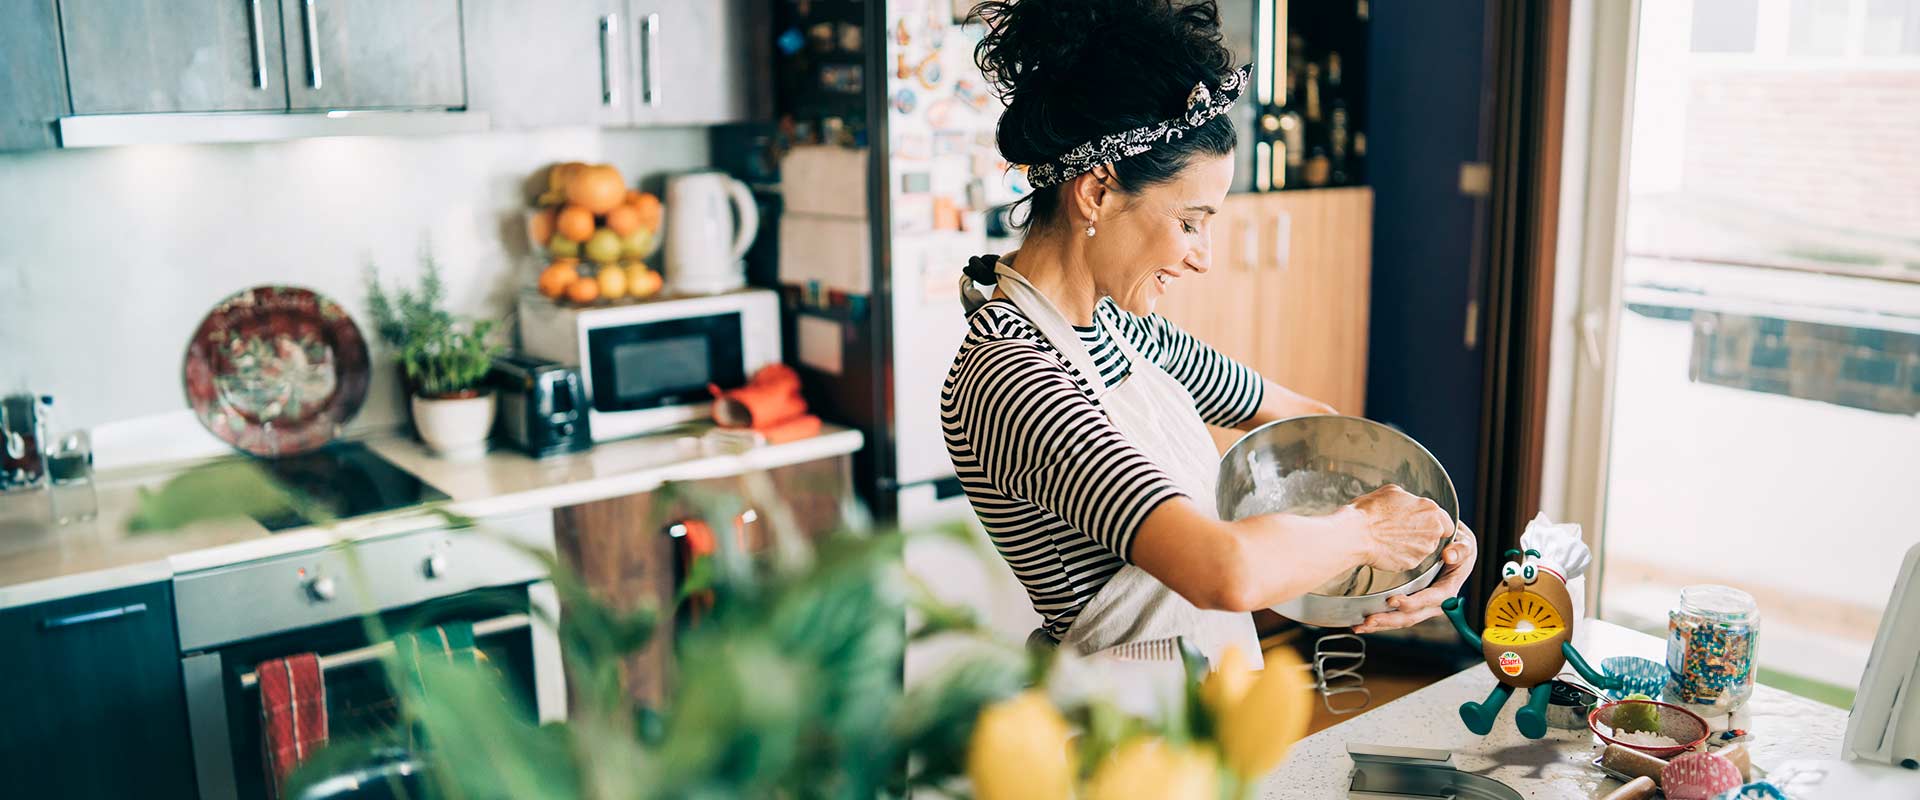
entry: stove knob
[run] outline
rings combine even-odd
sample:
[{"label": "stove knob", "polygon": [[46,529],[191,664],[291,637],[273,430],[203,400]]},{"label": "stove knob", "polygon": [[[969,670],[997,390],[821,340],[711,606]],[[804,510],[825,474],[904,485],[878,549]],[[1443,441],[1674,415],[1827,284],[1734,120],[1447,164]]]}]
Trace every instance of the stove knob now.
[{"label": "stove knob", "polygon": [[325,576],[317,576],[307,581],[306,588],[309,595],[313,600],[323,602],[332,600],[336,594],[336,586],[332,578]]},{"label": "stove knob", "polygon": [[444,553],[433,553],[424,560],[423,571],[428,578],[438,578],[445,577],[449,571],[448,559]]}]

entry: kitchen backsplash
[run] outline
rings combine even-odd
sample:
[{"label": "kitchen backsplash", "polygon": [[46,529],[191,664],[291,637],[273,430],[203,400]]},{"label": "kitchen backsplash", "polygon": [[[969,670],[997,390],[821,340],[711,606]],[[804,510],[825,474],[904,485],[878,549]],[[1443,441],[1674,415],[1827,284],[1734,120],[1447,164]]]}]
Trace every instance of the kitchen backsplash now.
[{"label": "kitchen backsplash", "polygon": [[[268,282],[310,287],[345,304],[371,340],[374,335],[365,310],[364,268],[375,263],[388,283],[416,279],[422,247],[430,247],[447,283],[450,304],[456,312],[501,317],[512,307],[512,293],[532,274],[522,231],[526,181],[543,165],[566,160],[605,161],[655,192],[663,175],[709,164],[705,128],[630,130],[566,129],[421,138],[337,138],[248,145],[163,145],[0,154],[0,394],[26,389],[55,395],[55,425],[66,428],[173,415],[186,408],[180,370],[188,338],[211,305],[239,289]],[[392,427],[407,419],[396,372],[375,343],[375,374],[368,402],[351,426],[358,431]]]}]

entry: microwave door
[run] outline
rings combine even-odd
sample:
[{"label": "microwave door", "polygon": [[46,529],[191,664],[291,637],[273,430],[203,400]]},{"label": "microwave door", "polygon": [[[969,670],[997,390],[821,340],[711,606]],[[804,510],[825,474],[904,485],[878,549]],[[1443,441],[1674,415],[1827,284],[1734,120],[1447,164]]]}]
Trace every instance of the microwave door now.
[{"label": "microwave door", "polygon": [[588,335],[588,367],[590,374],[592,425],[597,439],[632,435],[705,416],[711,401],[708,385],[739,386],[746,381],[740,313],[726,313],[631,324],[592,330]]}]

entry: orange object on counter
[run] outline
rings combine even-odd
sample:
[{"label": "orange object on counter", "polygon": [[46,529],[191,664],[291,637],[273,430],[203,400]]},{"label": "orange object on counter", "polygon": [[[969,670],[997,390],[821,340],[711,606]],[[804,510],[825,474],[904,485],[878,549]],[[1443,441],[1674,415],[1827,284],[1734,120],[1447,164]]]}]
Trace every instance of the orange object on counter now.
[{"label": "orange object on counter", "polygon": [[713,418],[723,427],[755,429],[764,433],[776,427],[805,415],[808,407],[801,396],[799,375],[785,364],[773,364],[759,370],[745,386],[729,390],[710,385],[709,390],[714,395]]},{"label": "orange object on counter", "polygon": [[817,436],[821,431],[823,423],[819,417],[808,414],[802,415],[768,427],[757,429],[769,444],[781,444]]}]

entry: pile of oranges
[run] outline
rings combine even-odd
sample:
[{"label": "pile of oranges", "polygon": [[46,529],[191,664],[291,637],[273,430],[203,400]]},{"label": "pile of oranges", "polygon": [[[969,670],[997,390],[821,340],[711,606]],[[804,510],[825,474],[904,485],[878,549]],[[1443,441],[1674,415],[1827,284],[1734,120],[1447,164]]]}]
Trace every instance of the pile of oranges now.
[{"label": "pile of oranges", "polygon": [[664,281],[643,262],[657,246],[664,209],[654,194],[629,190],[620,174],[612,165],[569,162],[549,167],[546,191],[535,200],[537,208],[528,218],[528,234],[536,250],[544,251],[549,261],[538,278],[538,290],[548,297],[581,305],[627,298],[646,298],[658,293]]}]

